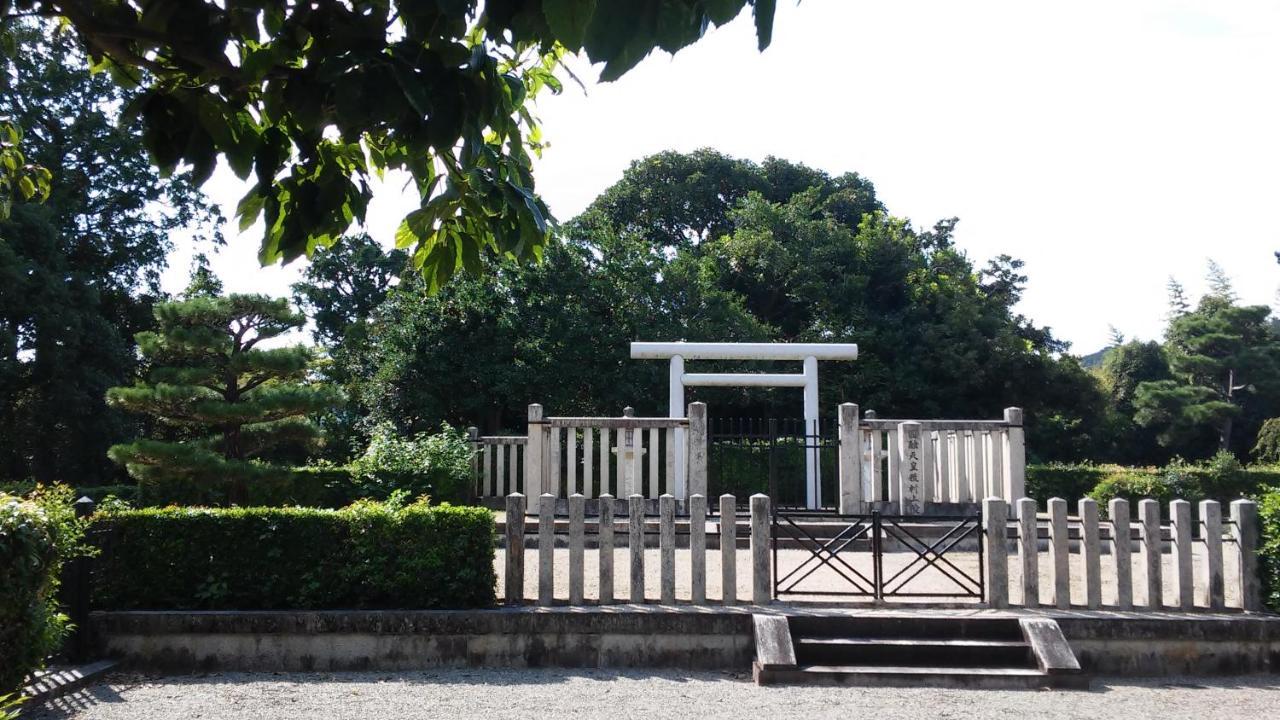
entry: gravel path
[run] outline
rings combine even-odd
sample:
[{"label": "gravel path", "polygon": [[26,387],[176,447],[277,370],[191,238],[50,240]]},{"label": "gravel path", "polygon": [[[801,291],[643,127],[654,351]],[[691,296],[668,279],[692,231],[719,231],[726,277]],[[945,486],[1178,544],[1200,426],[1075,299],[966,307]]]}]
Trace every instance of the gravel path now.
[{"label": "gravel path", "polygon": [[1280,678],[1265,676],[1152,680],[1098,679],[1090,692],[785,687],[761,689],[742,674],[591,670],[493,670],[485,669],[405,673],[293,674],[231,674],[153,679],[118,677],[29,714],[32,719],[153,720],[204,718],[242,718],[272,720],[324,718],[433,718],[497,720],[501,718],[609,717],[614,718],[747,718],[770,717],[839,718],[883,716],[897,718],[1091,718],[1106,717],[1188,719],[1270,717],[1280,699]]}]

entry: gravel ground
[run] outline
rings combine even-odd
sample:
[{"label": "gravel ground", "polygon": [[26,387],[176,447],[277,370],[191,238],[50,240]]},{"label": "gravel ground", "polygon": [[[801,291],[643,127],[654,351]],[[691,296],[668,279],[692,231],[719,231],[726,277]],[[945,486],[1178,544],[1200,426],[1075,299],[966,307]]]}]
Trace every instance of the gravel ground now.
[{"label": "gravel ground", "polygon": [[[947,576],[957,577],[956,568],[976,579],[979,565],[977,552],[950,551],[945,557],[955,568],[938,563],[944,571],[932,567],[912,576],[924,563],[918,563],[891,586],[910,593],[956,593],[963,588]],[[809,551],[798,549],[780,549],[777,554],[781,577],[807,562],[806,568],[791,576],[799,580],[810,568],[819,567],[793,588],[812,592],[847,591],[852,586],[833,569],[813,562]],[[622,603],[630,598],[629,549],[623,548],[614,551],[614,597]],[[751,551],[740,548],[735,554],[737,598],[749,601],[752,592]],[[1239,606],[1238,558],[1229,545],[1224,553],[1225,593],[1228,607]],[[599,598],[599,551],[593,547],[584,552],[584,593],[587,601]],[[660,596],[660,551],[654,547],[645,550],[646,596],[653,602]],[[676,549],[676,599],[689,600],[691,589],[690,550]],[[555,596],[566,601],[569,594],[569,550],[557,547],[554,552]],[[706,552],[707,598],[715,603],[722,597],[719,549]],[[1133,600],[1139,608],[1146,604],[1146,557],[1136,550],[1132,556]],[[1105,553],[1101,558],[1104,606],[1116,603],[1116,580],[1114,556]],[[1072,602],[1082,607],[1086,602],[1083,558],[1075,552],[1071,553]],[[538,550],[525,549],[525,598],[532,600],[538,597]],[[1052,564],[1048,552],[1038,554],[1041,603],[1053,604]],[[1167,606],[1176,605],[1175,561],[1171,553],[1162,554],[1164,601]],[[868,578],[873,577],[872,556],[869,552],[845,551],[838,557]],[[890,551],[884,555],[884,572],[889,578],[916,559],[915,553]],[[1205,550],[1199,543],[1195,548],[1196,604],[1204,604],[1199,592],[1207,585]],[[1009,567],[1010,597],[1015,603],[1021,600],[1021,564],[1016,552],[1011,552]],[[505,550],[497,550],[494,561],[499,596],[504,589]],[[963,599],[927,597],[915,599],[924,602],[947,600],[964,603]],[[822,595],[806,599],[833,600],[841,599]],[[907,603],[913,598],[898,598]]]},{"label": "gravel ground", "polygon": [[269,720],[325,718],[430,718],[469,719],[583,717],[639,718],[749,718],[779,716],[814,718],[884,717],[903,718],[1088,718],[1109,717],[1177,719],[1271,717],[1280,698],[1280,678],[1265,676],[1152,680],[1096,679],[1092,691],[1015,691],[798,687],[757,687],[743,674],[587,670],[484,670],[402,673],[298,674],[224,674],[156,679],[118,677],[30,713],[31,719],[150,720],[205,718],[247,718]]}]

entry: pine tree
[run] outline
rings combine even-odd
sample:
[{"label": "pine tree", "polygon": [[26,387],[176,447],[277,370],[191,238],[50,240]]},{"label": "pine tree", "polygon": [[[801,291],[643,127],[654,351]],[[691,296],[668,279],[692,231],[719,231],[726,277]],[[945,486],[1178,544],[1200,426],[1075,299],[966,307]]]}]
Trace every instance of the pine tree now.
[{"label": "pine tree", "polygon": [[1238,298],[1231,279],[1223,268],[1214,259],[1209,259],[1207,268],[1206,277],[1209,287],[1209,295],[1220,299],[1229,304],[1237,303]]},{"label": "pine tree", "polygon": [[289,471],[264,461],[265,454],[285,441],[313,441],[318,432],[307,416],[334,402],[331,390],[303,384],[313,352],[300,345],[263,350],[261,344],[304,325],[304,317],[291,309],[287,301],[259,295],[195,296],[185,300],[156,306],[157,331],[139,333],[136,340],[150,368],[148,381],[109,390],[107,397],[111,405],[155,417],[162,423],[182,429],[195,439],[183,442],[144,439],[110,448],[109,455],[139,481],[185,480],[211,487],[228,484],[231,503],[244,503],[249,482],[282,475]]},{"label": "pine tree", "polygon": [[1204,297],[1197,309],[1174,320],[1169,328],[1167,350],[1173,379],[1141,383],[1136,390],[1136,420],[1140,425],[1160,429],[1160,444],[1170,447],[1193,444],[1207,433],[1216,434],[1218,449],[1228,449],[1232,444],[1235,422],[1253,398],[1273,397],[1280,388],[1280,340],[1270,330],[1270,309],[1266,306],[1235,306],[1215,293]]},{"label": "pine tree", "polygon": [[1171,323],[1177,318],[1185,315],[1190,312],[1191,308],[1186,292],[1182,284],[1171,275],[1167,280],[1168,306],[1168,311],[1165,319]]},{"label": "pine tree", "polygon": [[1120,347],[1125,344],[1126,340],[1124,333],[1119,330],[1113,325],[1108,325],[1108,329],[1109,339],[1107,347],[1112,348]]}]

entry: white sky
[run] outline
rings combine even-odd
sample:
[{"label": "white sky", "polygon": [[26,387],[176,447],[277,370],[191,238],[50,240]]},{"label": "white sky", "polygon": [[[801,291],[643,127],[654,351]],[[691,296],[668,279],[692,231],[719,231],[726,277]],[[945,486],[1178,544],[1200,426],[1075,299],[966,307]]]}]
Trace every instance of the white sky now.
[{"label": "white sky", "polygon": [[[957,242],[980,265],[1001,252],[1025,259],[1030,282],[1020,310],[1086,354],[1106,344],[1108,323],[1132,337],[1155,338],[1162,332],[1167,277],[1174,274],[1198,297],[1208,256],[1229,271],[1244,302],[1271,304],[1280,278],[1273,252],[1280,244],[1271,214],[1280,195],[1280,96],[1275,91],[1280,63],[1280,3],[1246,0],[1088,0],[1055,4],[1009,0],[807,0],[779,3],[773,46],[759,54],[747,14],[673,57],[658,52],[617,82],[540,98],[539,111],[551,147],[536,167],[537,186],[558,219],[569,220],[619,177],[631,161],[656,152],[707,147],[758,161],[771,154],[832,172],[857,171],[872,180],[888,209],[923,228],[944,217],[959,216]],[[284,294],[303,264],[260,269],[255,261],[261,225],[241,235],[228,224],[228,245],[213,261],[229,290]],[[386,243],[413,202],[397,185],[379,189],[369,214],[369,232]],[[222,167],[206,187],[229,219],[244,188]],[[192,249],[184,242],[171,260],[166,289],[184,287]],[[581,77],[596,74],[581,61],[572,66]]]}]

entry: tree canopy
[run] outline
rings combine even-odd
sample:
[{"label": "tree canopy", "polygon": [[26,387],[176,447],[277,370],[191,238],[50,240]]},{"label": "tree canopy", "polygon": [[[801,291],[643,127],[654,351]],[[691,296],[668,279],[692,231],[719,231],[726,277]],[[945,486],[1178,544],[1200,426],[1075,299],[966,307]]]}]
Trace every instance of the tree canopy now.
[{"label": "tree canopy", "polygon": [[[1218,449],[1248,450],[1263,419],[1264,408],[1274,408],[1274,401],[1280,398],[1280,340],[1272,330],[1268,306],[1236,306],[1234,293],[1216,265],[1211,273],[1219,278],[1195,310],[1173,318],[1166,335],[1171,378],[1144,382],[1137,386],[1134,401],[1137,423],[1157,430],[1160,444],[1189,450],[1207,445],[1209,436]],[[1235,422],[1247,417],[1249,431],[1236,438]]]},{"label": "tree canopy", "polygon": [[[1061,356],[1065,345],[1012,311],[1026,280],[1019,261],[1003,255],[979,270],[952,242],[953,219],[922,232],[886,213],[870,181],[854,173],[836,176],[773,157],[758,164],[705,150],[687,154],[667,152],[638,161],[585,211],[563,226],[562,238],[537,266],[503,263],[486,276],[459,278],[434,296],[425,281],[409,279],[392,289],[369,323],[367,345],[330,350],[351,362],[352,393],[368,413],[410,429],[427,428],[442,420],[494,429],[520,426],[526,403],[539,402],[556,414],[618,413],[627,404],[644,413],[665,412],[666,367],[630,360],[628,346],[632,340],[858,342],[862,352],[858,362],[825,364],[822,369],[823,405],[852,400],[882,413],[921,416],[998,416],[1005,405],[1024,405],[1044,456],[1063,457],[1086,450],[1104,401],[1094,382],[1073,359]],[[720,415],[798,411],[800,395],[783,391],[698,389]],[[316,277],[314,293],[340,303],[335,283]]]},{"label": "tree canopy", "polygon": [[73,38],[44,25],[17,23],[6,29],[22,51],[0,54],[7,80],[0,87],[0,107],[26,132],[22,140],[28,161],[50,170],[50,193],[44,203],[16,203],[7,221],[0,222],[0,420],[0,477],[89,482],[105,480],[115,472],[105,455],[107,446],[137,432],[130,419],[106,408],[103,397],[107,387],[129,381],[138,365],[132,335],[150,324],[151,306],[160,295],[159,278],[177,230],[191,231],[194,241],[220,242],[215,226],[219,216],[185,171],[158,180],[136,128],[118,123],[120,107],[136,96],[101,75],[92,75]]},{"label": "tree canopy", "polygon": [[138,120],[155,164],[165,173],[189,165],[198,184],[210,175],[220,155],[239,177],[257,181],[238,207],[242,227],[264,218],[261,262],[288,261],[335,242],[353,223],[364,221],[372,177],[392,168],[410,173],[422,204],[405,218],[396,237],[434,288],[460,268],[477,269],[485,253],[522,259],[540,256],[553,223],[535,190],[530,157],[544,145],[530,102],[543,88],[560,89],[557,73],[566,54],[582,51],[592,63],[602,63],[601,79],[616,79],[657,48],[674,53],[752,6],[760,49],[770,43],[776,0],[461,0],[454,2],[366,0],[295,3],[280,0],[228,3],[210,1],[134,3],[117,0],[0,0],[0,18],[11,13],[66,18],[99,68],[123,85],[141,88],[126,112]]},{"label": "tree canopy", "polygon": [[336,399],[328,389],[303,384],[313,352],[304,346],[267,348],[258,346],[301,326],[305,319],[289,307],[287,301],[258,295],[232,295],[223,297],[200,296],[155,306],[156,330],[138,334],[139,348],[149,363],[148,381],[111,389],[106,396],[113,406],[152,416],[164,424],[191,431],[193,439],[178,442],[145,438],[112,447],[109,454],[138,480],[186,480],[202,485],[230,484],[232,502],[244,502],[248,482],[280,472],[262,460],[284,441],[308,441],[318,433],[306,416],[329,407]]}]

